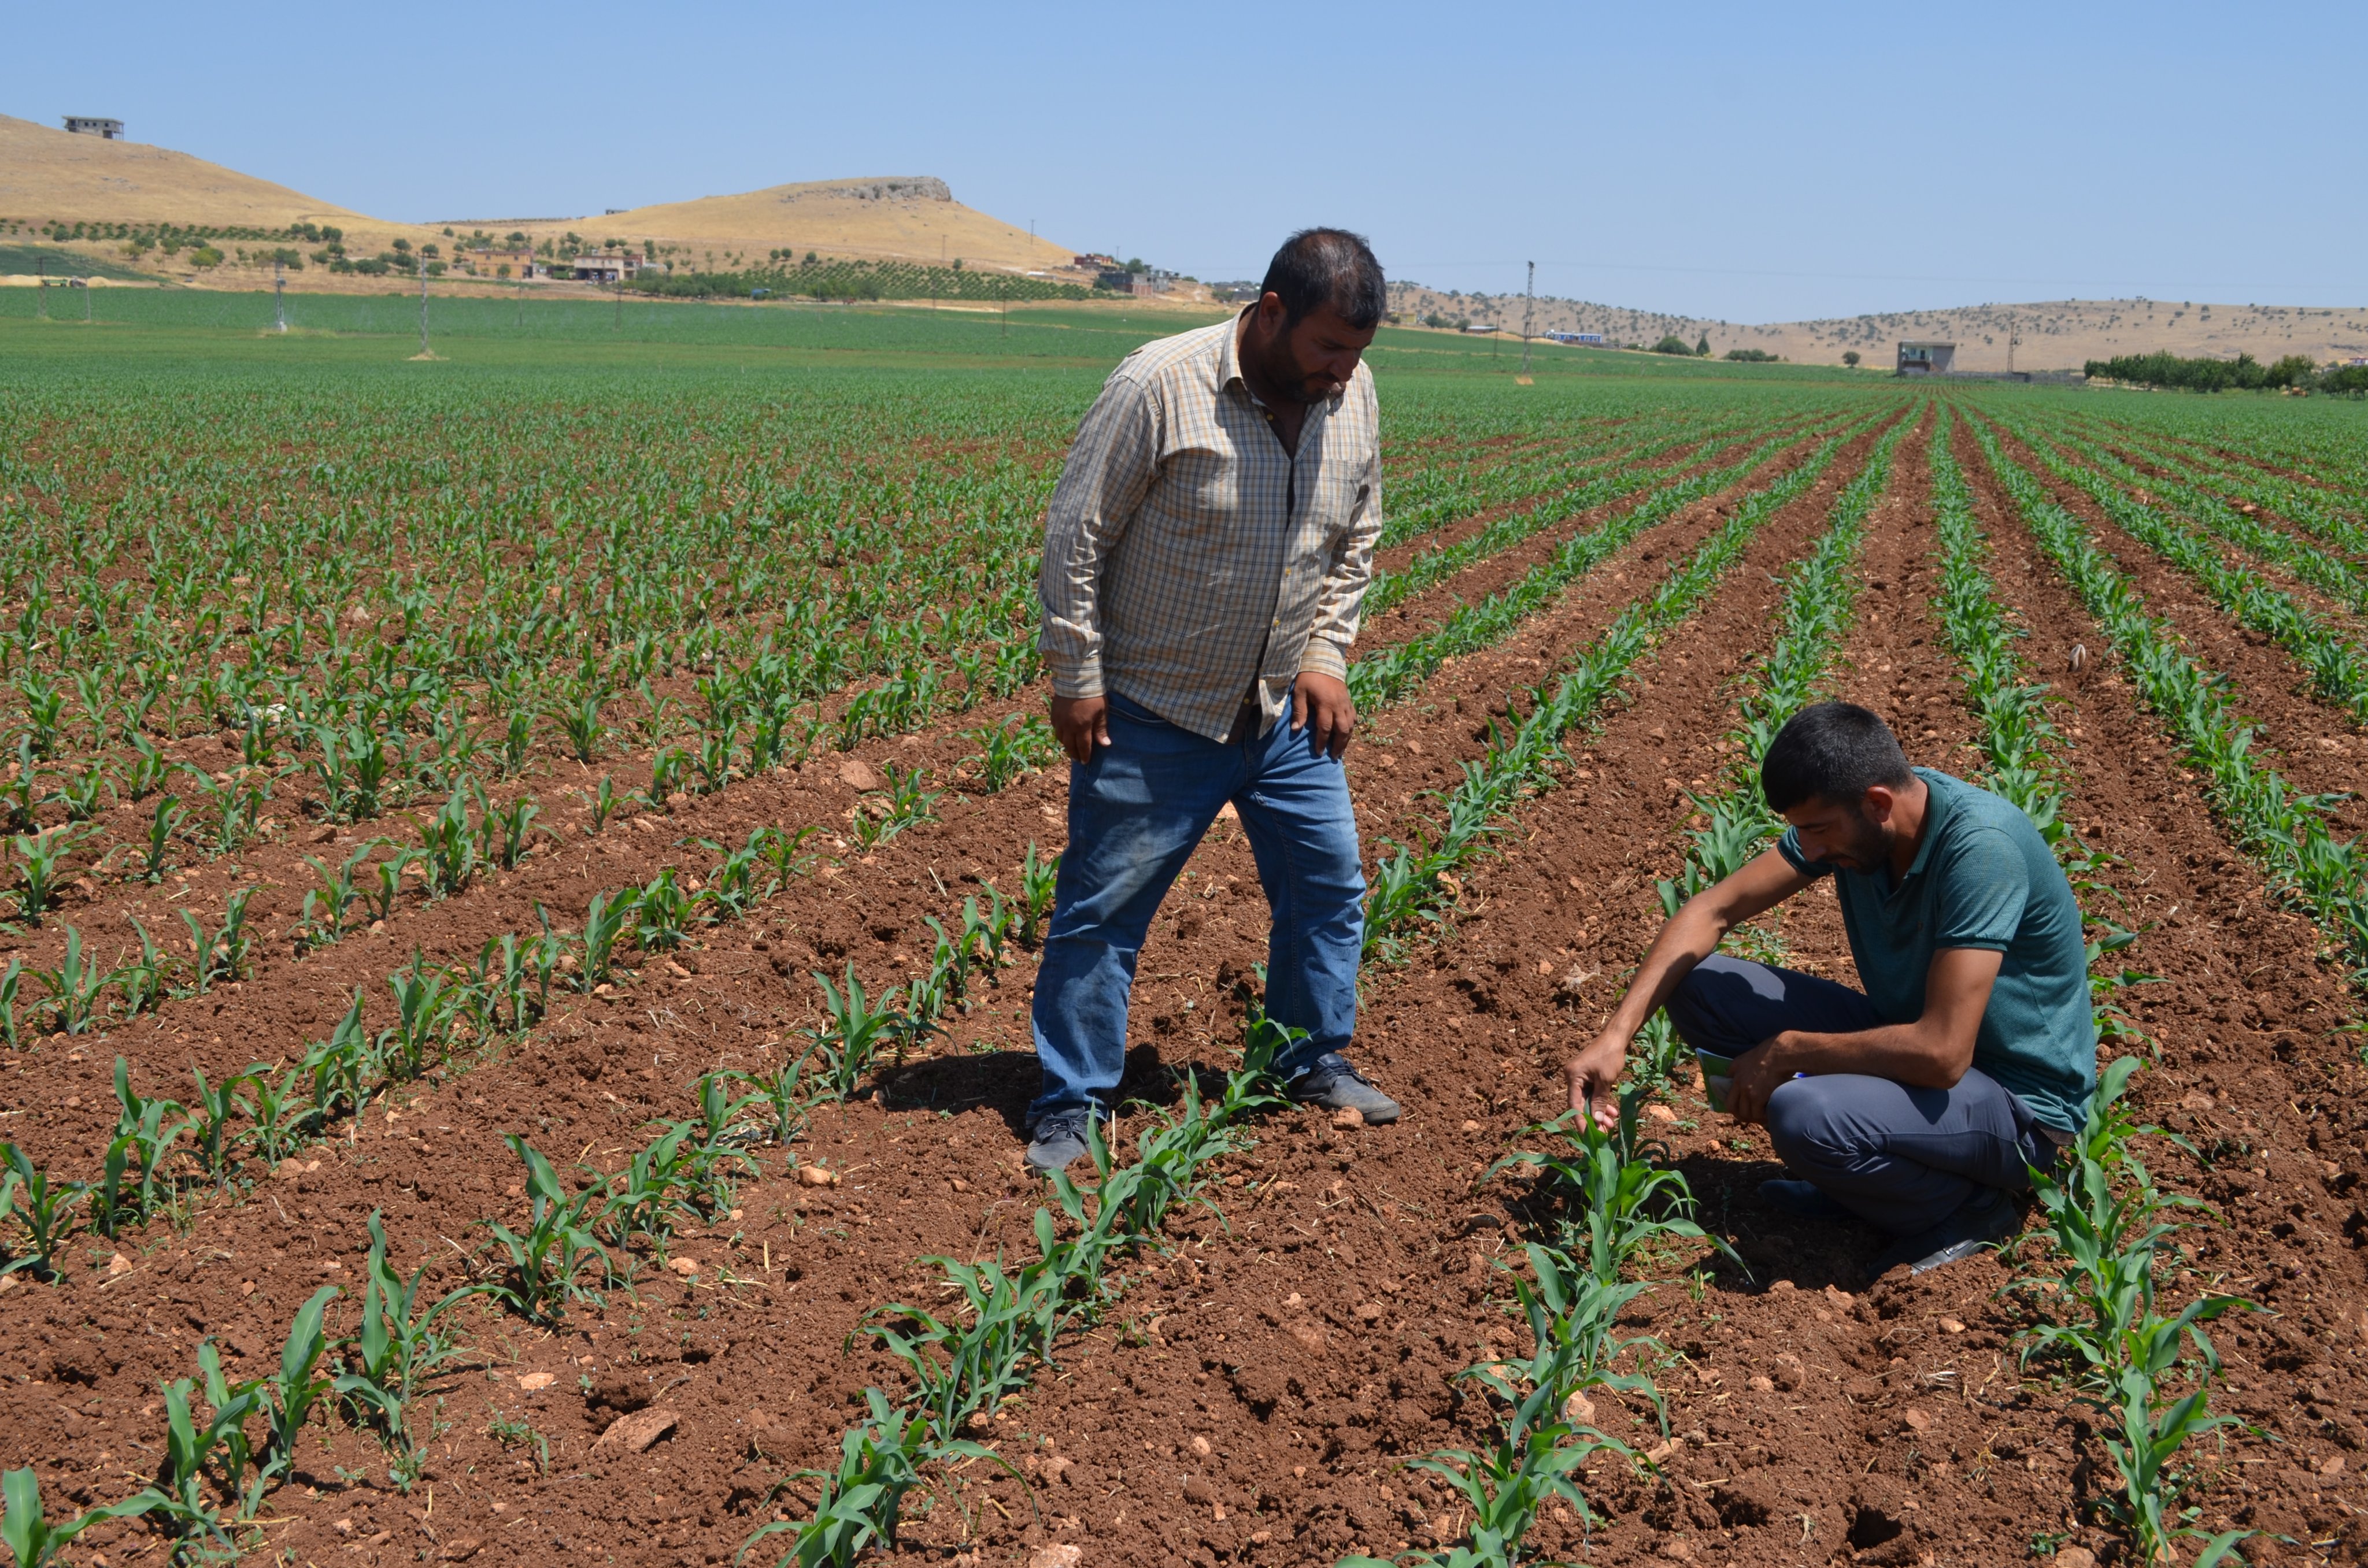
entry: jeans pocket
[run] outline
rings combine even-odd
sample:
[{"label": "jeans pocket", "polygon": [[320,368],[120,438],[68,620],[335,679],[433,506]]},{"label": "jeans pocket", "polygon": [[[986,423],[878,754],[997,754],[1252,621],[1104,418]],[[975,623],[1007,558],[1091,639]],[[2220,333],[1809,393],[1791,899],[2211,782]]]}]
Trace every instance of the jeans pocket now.
[{"label": "jeans pocket", "polygon": [[1176,726],[1154,711],[1115,691],[1110,691],[1106,699],[1110,709],[1119,716],[1133,722],[1172,729]]}]

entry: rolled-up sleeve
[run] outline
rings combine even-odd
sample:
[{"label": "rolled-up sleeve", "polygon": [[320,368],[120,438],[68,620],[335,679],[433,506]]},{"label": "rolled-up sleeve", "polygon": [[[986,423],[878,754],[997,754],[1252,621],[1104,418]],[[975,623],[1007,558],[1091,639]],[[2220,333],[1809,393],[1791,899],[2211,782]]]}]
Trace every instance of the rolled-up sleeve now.
[{"label": "rolled-up sleeve", "polygon": [[1328,562],[1314,609],[1308,638],[1300,659],[1300,672],[1324,674],[1345,681],[1348,672],[1348,655],[1358,633],[1362,598],[1372,576],[1373,551],[1383,527],[1379,455],[1377,445],[1368,455],[1349,520]]},{"label": "rolled-up sleeve", "polygon": [[1073,697],[1103,696],[1101,591],[1104,567],[1141,503],[1156,469],[1160,419],[1156,398],[1140,382],[1121,374],[1110,381],[1083,421],[1048,510],[1045,544],[1040,569],[1041,629],[1039,644],[1055,696]]}]

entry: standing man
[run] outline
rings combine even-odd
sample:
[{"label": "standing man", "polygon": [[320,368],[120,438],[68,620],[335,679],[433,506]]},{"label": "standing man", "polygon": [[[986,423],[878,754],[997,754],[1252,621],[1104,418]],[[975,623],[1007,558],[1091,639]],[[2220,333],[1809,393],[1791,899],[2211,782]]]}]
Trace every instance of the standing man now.
[{"label": "standing man", "polygon": [[1085,418],[1051,506],[1040,583],[1053,728],[1072,761],[1068,832],[1032,1009],[1043,1086],[1030,1110],[1030,1166],[1056,1171],[1087,1152],[1087,1117],[1106,1113],[1122,1071],[1128,1000],[1140,948],[1165,893],[1225,803],[1237,810],[1273,912],[1266,1007],[1277,1021],[1306,1034],[1279,1067],[1294,1098],[1392,1121],[1401,1110],[1340,1056],[1353,1032],[1365,883],[1342,758],[1357,722],[1345,677],[1381,520],[1376,399],[1361,359],[1386,307],[1384,275],[1365,240],[1338,229],[1296,233],[1273,256],[1258,301],[1230,321],[1146,345],[1122,361]]},{"label": "standing man", "polygon": [[[2028,1166],[2046,1170],[2085,1121],[2097,1081],[2094,1027],[2080,912],[2061,867],[2025,812],[2000,796],[1933,769],[1910,767],[1896,738],[1874,712],[1832,701],[1802,709],[1770,743],[1760,771],[1766,802],[1791,824],[1777,846],[1688,902],[1661,931],[1602,1031],[1567,1062],[1571,1105],[1607,1121],[1631,1040],[1664,1004],[1679,1036],[1696,1050],[1734,1060],[1726,1107],[1738,1121],[1764,1123],[1783,1163],[1802,1178],[1765,1181],[1761,1194],[1796,1216],[1862,1219],[1896,1238],[1877,1271],[1904,1262],[1918,1273],[1966,1257],[2021,1228],[2015,1196],[2029,1189]],[[1815,976],[1717,954],[1727,932],[1831,875],[1864,994]]]}]

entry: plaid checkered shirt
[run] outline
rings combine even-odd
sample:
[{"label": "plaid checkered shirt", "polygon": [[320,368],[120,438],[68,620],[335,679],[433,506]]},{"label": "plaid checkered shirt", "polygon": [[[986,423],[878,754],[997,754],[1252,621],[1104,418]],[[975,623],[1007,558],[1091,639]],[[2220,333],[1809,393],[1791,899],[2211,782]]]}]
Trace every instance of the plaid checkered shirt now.
[{"label": "plaid checkered shirt", "polygon": [[1377,402],[1369,369],[1361,364],[1339,393],[1307,409],[1295,456],[1286,450],[1240,372],[1235,319],[1145,345],[1121,362],[1084,419],[1050,507],[1040,577],[1041,645],[1055,695],[1082,698],[1114,691],[1209,739],[1229,740],[1246,699],[1257,700],[1262,734],[1281,716],[1289,686],[1301,671],[1344,678],[1381,523]]}]

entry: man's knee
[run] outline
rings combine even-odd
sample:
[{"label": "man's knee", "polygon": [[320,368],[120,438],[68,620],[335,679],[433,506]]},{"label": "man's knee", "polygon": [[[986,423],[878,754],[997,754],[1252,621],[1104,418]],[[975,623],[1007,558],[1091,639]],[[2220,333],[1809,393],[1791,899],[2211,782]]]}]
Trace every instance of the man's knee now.
[{"label": "man's knee", "polygon": [[1814,1076],[1788,1080],[1770,1093],[1762,1119],[1779,1156],[1788,1165],[1805,1166],[1839,1161],[1861,1152],[1864,1140],[1858,1134],[1834,1085],[1825,1077]]},{"label": "man's knee", "polygon": [[1725,1054],[1736,1049],[1737,1035],[1734,1018],[1736,988],[1748,988],[1748,980],[1737,971],[1736,961],[1713,954],[1690,969],[1664,1006],[1679,1039],[1694,1048]]}]

